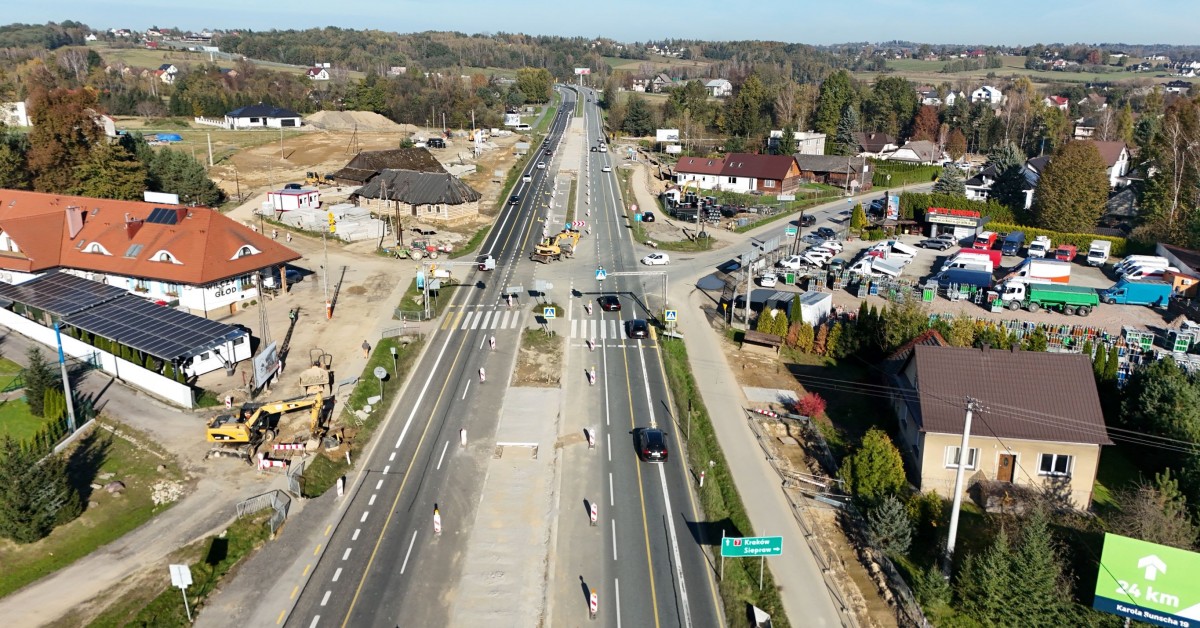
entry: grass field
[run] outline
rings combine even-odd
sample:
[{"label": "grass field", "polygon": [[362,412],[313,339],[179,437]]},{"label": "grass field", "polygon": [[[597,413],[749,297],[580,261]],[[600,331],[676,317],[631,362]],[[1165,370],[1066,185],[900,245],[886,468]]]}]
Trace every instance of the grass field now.
[{"label": "grass field", "polygon": [[[1108,73],[1083,72],[1079,73],[1042,70],[1029,70],[1024,67],[1025,57],[1017,56],[1004,56],[1002,60],[1003,66],[999,68],[984,68],[967,72],[944,73],[940,71],[949,61],[929,61],[917,59],[888,60],[887,66],[896,74],[917,82],[936,85],[942,82],[952,82],[962,79],[983,79],[991,72],[1000,77],[1026,76],[1035,82],[1118,82],[1140,80],[1151,80],[1155,82],[1167,82],[1173,78],[1153,73],[1133,73],[1118,70]],[[861,80],[873,81],[879,73],[867,72],[855,73],[855,77]]]},{"label": "grass field", "polygon": [[[187,118],[164,118],[114,117],[118,129],[149,135],[159,133],[174,133],[181,136],[182,141],[169,144],[171,148],[189,153],[198,160],[207,165],[208,142],[211,137],[214,163],[219,163],[241,150],[273,142],[278,143],[280,139],[280,131],[276,129],[255,129],[227,130],[216,127],[197,125]],[[285,129],[282,133],[285,151],[289,140],[305,132]]]},{"label": "grass field", "polygon": [[32,415],[25,400],[20,398],[0,402],[0,436],[10,436],[19,441],[26,441],[32,438],[47,422],[43,419]]}]

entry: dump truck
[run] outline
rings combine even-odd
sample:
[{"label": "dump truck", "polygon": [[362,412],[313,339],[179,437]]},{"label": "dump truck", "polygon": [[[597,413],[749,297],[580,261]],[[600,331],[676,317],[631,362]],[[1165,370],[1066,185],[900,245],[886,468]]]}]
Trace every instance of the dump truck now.
[{"label": "dump truck", "polygon": [[207,456],[229,456],[249,459],[260,445],[274,440],[278,429],[281,416],[288,413],[311,408],[310,438],[322,438],[325,426],[322,420],[324,412],[324,397],[320,394],[311,397],[262,403],[248,403],[241,406],[236,412],[218,415],[206,424],[206,440],[215,444]]},{"label": "dump truck", "polygon": [[545,239],[535,246],[534,251],[530,255],[530,260],[542,263],[547,263],[553,260],[557,261],[566,258],[572,258],[577,247],[582,233],[576,230],[565,229],[555,235]]},{"label": "dump truck", "polygon": [[1070,315],[1088,316],[1099,302],[1099,297],[1095,289],[1081,286],[1059,285],[1048,283],[1027,283],[1019,281],[1008,281],[997,286],[997,290],[993,294],[993,301],[999,299],[1004,307],[1013,310],[1023,308],[1030,312],[1037,312],[1043,309],[1061,312]]}]

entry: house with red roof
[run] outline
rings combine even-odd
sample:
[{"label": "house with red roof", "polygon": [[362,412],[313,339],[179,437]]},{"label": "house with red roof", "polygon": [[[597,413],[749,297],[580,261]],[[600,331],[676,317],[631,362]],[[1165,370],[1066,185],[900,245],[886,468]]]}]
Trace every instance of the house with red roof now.
[{"label": "house with red roof", "polygon": [[793,155],[768,155],[744,153],[731,153],[726,156],[720,175],[719,190],[747,193],[756,192],[770,195],[789,194],[795,192],[800,184],[800,172]]},{"label": "house with red roof", "polygon": [[675,183],[682,186],[688,184],[706,190],[716,189],[720,181],[720,175],[725,163],[724,158],[700,157],[681,157],[675,168]]},{"label": "house with red roof", "polygon": [[210,208],[115,200],[0,189],[0,283],[19,284],[52,271],[62,271],[123,289],[153,301],[174,305],[196,314],[216,319],[228,315],[259,297],[258,286],[261,276],[274,277],[266,284],[284,285],[279,279],[285,264],[300,259],[300,254]]},{"label": "house with red roof", "polygon": [[1053,96],[1047,96],[1043,101],[1043,105],[1047,107],[1051,107],[1059,109],[1064,112],[1069,111],[1070,102],[1068,98],[1061,96],[1051,95]]}]

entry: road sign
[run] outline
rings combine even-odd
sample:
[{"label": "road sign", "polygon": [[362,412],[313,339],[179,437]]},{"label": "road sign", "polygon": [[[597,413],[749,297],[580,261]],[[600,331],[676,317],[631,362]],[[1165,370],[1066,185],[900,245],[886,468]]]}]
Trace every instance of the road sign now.
[{"label": "road sign", "polygon": [[770,537],[726,537],[722,539],[721,556],[726,557],[746,557],[777,556],[782,554],[782,536],[772,536]]},{"label": "road sign", "polygon": [[386,378],[388,374],[386,370],[382,366],[378,366],[374,368],[373,373],[377,379],[382,380]]},{"label": "road sign", "polygon": [[606,271],[602,268],[598,268],[595,275],[597,281],[603,281],[607,275]]},{"label": "road sign", "polygon": [[1200,590],[1195,585],[1200,575],[1200,554],[1112,534],[1106,534],[1097,581],[1093,606],[1097,610],[1162,626],[1188,626],[1200,619]]},{"label": "road sign", "polygon": [[796,236],[798,232],[798,228],[795,226],[788,226],[786,229],[786,235],[790,237]]},{"label": "road sign", "polygon": [[796,198],[794,194],[782,194],[777,196],[777,200],[781,202],[785,202],[794,201]]},{"label": "road sign", "polygon": [[553,306],[547,306],[543,308],[543,319],[551,320],[556,318],[556,308]]},{"label": "road sign", "polygon": [[667,322],[677,322],[677,310],[669,309],[664,311],[664,320]]}]

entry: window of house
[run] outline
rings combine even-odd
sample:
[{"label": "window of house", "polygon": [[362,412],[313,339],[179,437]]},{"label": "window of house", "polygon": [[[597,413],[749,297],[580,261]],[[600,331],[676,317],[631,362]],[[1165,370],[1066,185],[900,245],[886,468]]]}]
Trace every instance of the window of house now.
[{"label": "window of house", "polygon": [[[946,468],[957,468],[960,457],[960,447],[956,446],[946,446],[945,465]],[[979,448],[971,448],[968,453],[966,468],[971,469],[977,468],[977,463],[979,452]]]},{"label": "window of house", "polygon": [[142,292],[147,292],[149,289],[149,282],[144,279],[139,278],[135,280],[135,290]]},{"label": "window of house", "polygon": [[1073,456],[1061,454],[1041,454],[1039,460],[1039,474],[1053,476],[1070,476],[1073,468]]},{"label": "window of house", "polygon": [[772,188],[776,187],[776,181],[774,180],[767,179],[763,181],[763,187],[768,188]]},{"label": "window of house", "polygon": [[143,248],[144,245],[140,244],[134,244],[129,247],[125,253],[124,257],[129,258],[136,258]]},{"label": "window of house", "polygon": [[730,176],[732,177],[728,177],[728,181],[726,181],[730,184],[736,184],[737,182],[737,177]]}]

